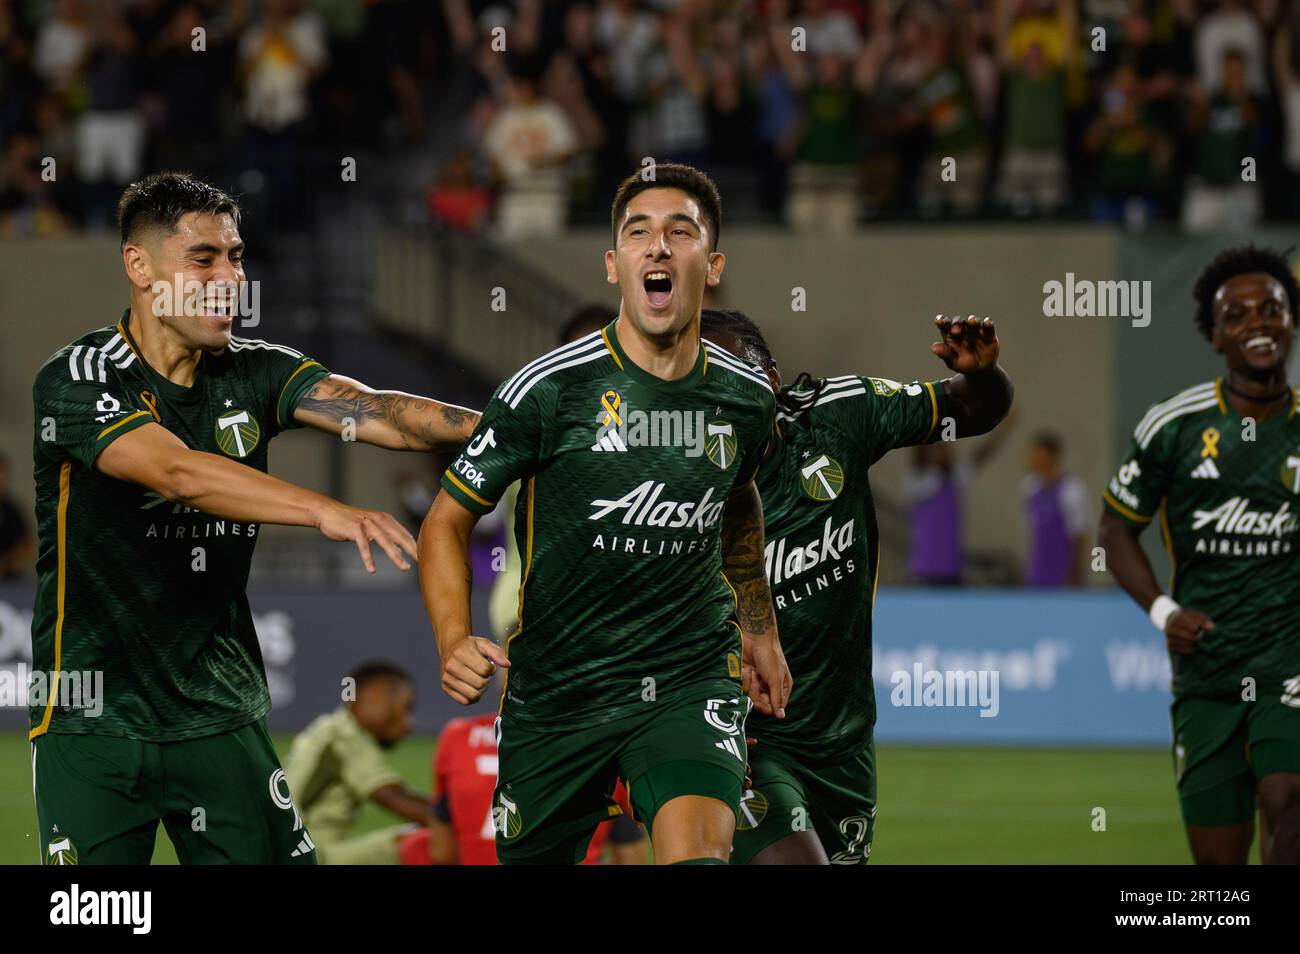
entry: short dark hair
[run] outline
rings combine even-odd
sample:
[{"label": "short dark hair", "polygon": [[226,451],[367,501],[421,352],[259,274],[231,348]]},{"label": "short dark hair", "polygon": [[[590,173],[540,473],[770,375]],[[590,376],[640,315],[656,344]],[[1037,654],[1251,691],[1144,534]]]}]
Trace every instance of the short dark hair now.
[{"label": "short dark hair", "polygon": [[240,220],[240,210],[236,201],[226,193],[212,185],[183,172],[164,172],[149,176],[127,186],[118,202],[117,216],[123,248],[144,229],[159,228],[170,234],[184,215],[194,212],[210,215],[230,215],[238,227]]},{"label": "short dark hair", "polygon": [[562,345],[575,340],[594,330],[605,327],[618,316],[618,310],[605,304],[591,303],[579,307],[560,328],[557,342]]},{"label": "short dark hair", "polygon": [[1193,296],[1197,303],[1196,322],[1205,339],[1211,340],[1214,325],[1213,302],[1218,290],[1229,280],[1242,274],[1263,273],[1277,279],[1284,289],[1291,314],[1295,317],[1300,299],[1300,286],[1287,258],[1294,249],[1290,248],[1281,252],[1248,244],[1224,250],[1211,261],[1200,274],[1194,286]]},{"label": "short dark hair", "polygon": [[366,683],[382,679],[386,679],[406,683],[414,687],[414,680],[408,672],[400,666],[391,662],[380,660],[371,660],[358,665],[350,674],[350,678],[354,681],[356,690],[360,690]]},{"label": "short dark hair", "polygon": [[619,223],[630,201],[640,193],[658,188],[675,188],[685,192],[699,202],[709,234],[711,251],[716,251],[718,247],[722,217],[721,200],[717,186],[707,174],[689,165],[678,163],[661,163],[654,166],[654,178],[648,181],[642,178],[642,171],[634,172],[622,181],[616,192],[611,209],[611,228],[615,246],[617,242]]},{"label": "short dark hair", "polygon": [[764,367],[774,362],[768,345],[761,331],[755,322],[739,310],[706,308],[701,310],[701,335],[706,338],[714,334],[730,334],[735,337],[738,346],[743,352],[736,356],[751,364]]},{"label": "short dark hair", "polygon": [[1063,446],[1061,439],[1055,432],[1047,431],[1042,431],[1033,435],[1030,441],[1031,446],[1043,448],[1059,458],[1062,452]]}]

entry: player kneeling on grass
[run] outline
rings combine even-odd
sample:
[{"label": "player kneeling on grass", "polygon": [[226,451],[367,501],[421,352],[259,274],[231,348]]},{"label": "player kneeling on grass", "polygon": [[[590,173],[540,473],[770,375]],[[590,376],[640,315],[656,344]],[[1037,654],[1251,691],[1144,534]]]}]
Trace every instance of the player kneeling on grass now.
[{"label": "player kneeling on grass", "polygon": [[[1194,859],[1201,864],[1246,864],[1259,808],[1262,858],[1265,863],[1300,864],[1300,532],[1300,420],[1297,389],[1287,385],[1286,371],[1300,289],[1283,255],[1244,246],[1223,252],[1201,273],[1194,290],[1198,328],[1225,361],[1225,374],[1154,404],[1140,420],[1123,461],[1105,493],[1099,534],[1110,570],[1165,637],[1173,669],[1173,753],[1181,809]],[[1173,567],[1172,596],[1163,593],[1137,537],[1157,515]]]},{"label": "player kneeling on grass", "polygon": [[[314,863],[314,846],[296,811],[263,719],[272,705],[245,587],[256,538],[263,523],[313,527],[330,539],[355,543],[366,569],[373,572],[372,542],[404,571],[416,542],[389,514],[349,506],[268,475],[268,442],[299,424],[391,449],[433,450],[461,444],[478,418],[473,412],[402,393],[372,391],[288,347],[232,336],[236,299],[246,283],[238,207],[228,195],[184,174],[166,172],[127,187],[119,204],[123,265],[130,288],[130,306],[115,323],[84,335],[55,353],[38,371],[34,388],[34,472],[40,545],[32,633],[33,669],[51,674],[47,697],[31,705],[32,760],[42,859],[75,857],[82,863],[148,863],[161,820],[183,863]],[[78,708],[68,692],[90,672],[102,675],[102,707]]]},{"label": "player kneeling on grass", "polygon": [[755,712],[747,727],[758,743],[749,755],[753,784],[743,800],[731,858],[734,864],[862,864],[869,859],[876,812],[875,701],[871,662],[872,610],[879,561],[878,531],[867,469],[893,448],[985,433],[1006,416],[1014,393],[1009,378],[997,363],[999,345],[992,320],[935,318],[942,340],[931,348],[956,374],[942,381],[906,384],[853,374],[812,380],[806,373],[786,387],[758,326],[740,312],[705,309],[702,315],[702,336],[766,372],[779,399],[775,434],[756,477],[763,504],[768,575],[780,630],[788,635],[787,660],[803,701],[782,721]]},{"label": "player kneeling on grass", "polygon": [[[398,864],[400,840],[430,821],[430,799],[407,789],[383,755],[409,734],[416,687],[409,674],[394,664],[376,661],[361,665],[349,676],[356,697],[329,714],[318,717],[295,738],[285,762],[285,773],[303,819],[317,846],[322,864]],[[409,823],[362,834],[354,833],[358,816],[367,800]]]}]

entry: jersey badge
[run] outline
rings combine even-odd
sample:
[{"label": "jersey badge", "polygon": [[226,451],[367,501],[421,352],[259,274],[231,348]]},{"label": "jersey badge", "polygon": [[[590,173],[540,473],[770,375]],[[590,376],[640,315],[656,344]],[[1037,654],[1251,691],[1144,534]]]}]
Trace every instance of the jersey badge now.
[{"label": "jersey badge", "polygon": [[836,499],[843,490],[845,476],[841,465],[833,458],[824,453],[800,468],[801,483],[804,493],[811,499],[818,502],[828,502]]},{"label": "jersey badge", "polygon": [[236,458],[245,458],[255,449],[260,439],[260,428],[258,422],[246,410],[234,409],[221,414],[216,421],[214,429],[215,439],[220,450],[228,456]]}]

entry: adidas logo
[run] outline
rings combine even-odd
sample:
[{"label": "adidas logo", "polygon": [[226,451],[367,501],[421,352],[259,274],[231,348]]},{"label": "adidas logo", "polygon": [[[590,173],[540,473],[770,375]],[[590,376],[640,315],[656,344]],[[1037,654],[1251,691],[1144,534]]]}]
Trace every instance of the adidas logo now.
[{"label": "adidas logo", "polygon": [[1191,478],[1208,479],[1218,479],[1220,475],[1219,471],[1212,458],[1205,458],[1191,473]]},{"label": "adidas logo", "polygon": [[618,430],[612,428],[606,429],[602,428],[602,433],[590,449],[597,452],[627,452],[628,448]]}]

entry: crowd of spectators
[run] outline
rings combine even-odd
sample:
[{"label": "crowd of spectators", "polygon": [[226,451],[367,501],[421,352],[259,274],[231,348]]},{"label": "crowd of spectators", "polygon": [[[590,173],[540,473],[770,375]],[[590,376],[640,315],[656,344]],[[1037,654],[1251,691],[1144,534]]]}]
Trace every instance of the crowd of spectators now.
[{"label": "crowd of spectators", "polygon": [[245,204],[285,227],[304,208],[319,156],[331,149],[337,179],[340,153],[387,141],[417,141],[426,135],[427,103],[420,97],[434,87],[437,12],[433,4],[391,0],[0,0],[0,236],[57,234],[69,230],[111,228],[114,202],[124,185],[146,173],[166,168],[190,170],[240,194]]},{"label": "crowd of spectators", "polygon": [[1259,221],[1300,216],[1300,0],[183,0],[0,0],[0,235],[105,225],[116,189],[146,169],[184,166],[293,211],[312,155],[348,148],[415,148],[429,172],[416,187],[432,215],[454,229],[521,235],[552,232],[566,221],[599,221],[616,182],[648,157],[698,163],[723,185],[730,217],[835,231],[878,218],[1070,218],[1126,223],[1179,222],[1193,231],[1244,230]]}]

